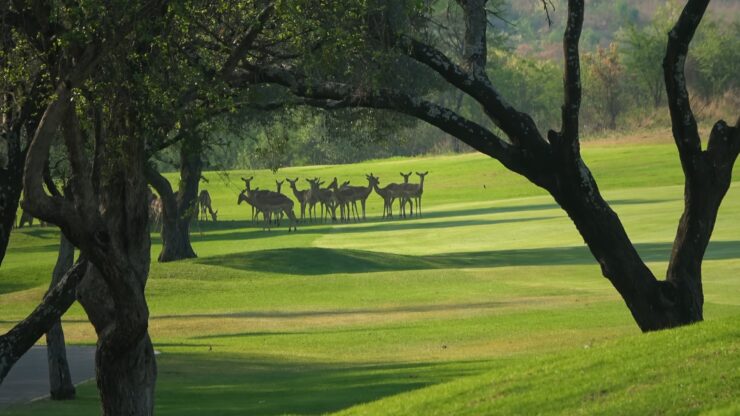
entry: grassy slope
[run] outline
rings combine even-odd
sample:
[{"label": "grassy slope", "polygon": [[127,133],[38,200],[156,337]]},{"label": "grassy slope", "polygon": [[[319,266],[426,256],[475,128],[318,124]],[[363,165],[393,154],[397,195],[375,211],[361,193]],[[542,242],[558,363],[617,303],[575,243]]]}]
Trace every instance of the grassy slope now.
[{"label": "grassy slope", "polygon": [[[602,365],[594,366],[594,380],[612,376],[608,350],[617,358],[633,345],[663,351],[665,339],[641,336],[615,292],[603,278],[568,218],[540,191],[480,154],[447,157],[388,160],[346,166],[283,169],[278,176],[337,176],[359,183],[369,170],[381,177],[382,183],[399,180],[398,170],[431,170],[424,196],[427,215],[423,219],[387,222],[376,220],[382,205],[374,194],[368,205],[372,220],[362,224],[302,226],[296,235],[281,230],[265,233],[247,225],[248,209],[234,205],[242,174],[255,174],[257,185],[266,188],[273,180],[269,172],[231,172],[231,182],[210,173],[208,186],[223,222],[194,231],[193,239],[199,259],[168,264],[153,263],[148,288],[151,313],[151,331],[157,350],[161,350],[157,405],[159,414],[200,414],[207,408],[214,414],[266,414],[327,412],[468,375],[457,382],[477,393],[475,373],[512,374],[512,386],[532,378],[531,393],[512,396],[511,409],[555,394],[531,373],[532,363],[552,362],[552,372],[573,372],[575,367],[558,367],[561,355],[574,366],[584,345],[606,345]],[[585,148],[585,157],[641,252],[658,276],[663,272],[682,203],[682,177],[673,146],[666,144],[593,146]],[[740,316],[737,274],[739,270],[740,196],[736,185],[727,195],[705,263],[706,317],[713,322],[705,335],[698,327],[692,349],[716,332],[718,348],[737,348],[737,339],[725,329]],[[54,258],[56,232],[37,228],[15,233],[0,275],[0,330],[27,314],[43,293]],[[95,414],[94,384],[80,388],[81,400],[61,405],[42,402],[17,408],[15,413]],[[70,343],[94,343],[94,335],[78,305],[66,315],[65,330]],[[647,411],[660,409],[680,388],[647,389],[662,396]],[[408,401],[425,414],[424,402],[438,395],[421,390]],[[714,348],[716,362],[729,368],[732,362]],[[569,390],[601,388],[560,381]],[[688,370],[717,375],[707,367],[690,364]],[[717,400],[699,403],[704,409],[721,404],[722,390]],[[676,378],[653,376],[642,381],[659,383]],[[652,358],[643,354],[637,365],[650,365]],[[737,390],[737,377],[723,388]]]},{"label": "grassy slope", "polygon": [[450,382],[348,409],[341,415],[372,415],[379,414],[398,415],[421,414],[425,415],[536,414],[691,414],[700,411],[721,414],[737,414],[740,408],[736,395],[740,384],[740,342],[740,331],[734,322],[719,320],[670,331],[629,337],[600,345],[584,344],[582,348],[561,353],[514,362],[502,360],[494,369],[481,375],[463,377]]}]

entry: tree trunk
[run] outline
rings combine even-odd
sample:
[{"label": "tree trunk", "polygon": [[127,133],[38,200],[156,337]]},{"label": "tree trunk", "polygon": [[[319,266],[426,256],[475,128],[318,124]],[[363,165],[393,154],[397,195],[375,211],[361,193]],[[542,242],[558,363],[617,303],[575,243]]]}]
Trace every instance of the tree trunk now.
[{"label": "tree trunk", "polygon": [[601,196],[594,180],[585,164],[579,159],[577,168],[571,169],[560,169],[557,174],[557,188],[549,190],[560,206],[566,211],[601,267],[602,273],[613,285],[621,295],[639,327],[644,331],[673,327],[681,323],[669,311],[670,303],[663,289],[665,285],[657,280],[642,260],[634,247],[617,215]]},{"label": "tree trunk", "polygon": [[[66,400],[75,398],[75,388],[72,382],[66,352],[64,335],[60,319],[58,318],[46,335],[47,351],[49,370],[50,394],[52,400]],[[58,257],[52,276],[52,280],[49,290],[50,291],[59,283],[66,272],[72,267],[74,258],[74,246],[61,233]]]},{"label": "tree trunk", "polygon": [[[120,320],[121,309],[116,308],[107,283],[102,274],[95,266],[90,266],[78,289],[78,299],[83,306],[98,335],[96,355],[96,379],[104,415],[149,415],[153,414],[154,398],[154,391],[157,373],[156,364],[152,344],[146,328],[147,313],[143,316],[129,316],[135,325]],[[143,292],[139,299],[134,299],[132,303],[144,303]],[[131,315],[141,315],[142,310]]]},{"label": "tree trunk", "polygon": [[[163,196],[162,229],[161,235],[162,239],[162,250],[158,257],[158,262],[166,262],[198,257],[192,247],[190,240],[190,217],[183,218],[177,214],[177,201],[166,202]],[[173,209],[169,209],[165,208],[167,205],[176,207]],[[173,195],[171,199],[177,199]]]},{"label": "tree trunk", "polygon": [[24,163],[24,156],[21,150],[20,137],[20,129],[14,129],[8,132],[5,138],[7,144],[8,158],[6,166],[0,166],[0,265],[2,264],[9,242],[10,234],[15,222],[20,197],[22,189],[22,179]]},{"label": "tree trunk", "polygon": [[177,192],[173,192],[172,187],[167,179],[152,168],[147,169],[147,180],[156,190],[162,199],[162,250],[158,258],[158,262],[166,262],[198,257],[192,247],[190,239],[190,223],[196,216],[196,205],[200,179],[202,172],[202,142],[199,136],[188,136],[182,143],[180,158],[180,177],[179,188]]}]

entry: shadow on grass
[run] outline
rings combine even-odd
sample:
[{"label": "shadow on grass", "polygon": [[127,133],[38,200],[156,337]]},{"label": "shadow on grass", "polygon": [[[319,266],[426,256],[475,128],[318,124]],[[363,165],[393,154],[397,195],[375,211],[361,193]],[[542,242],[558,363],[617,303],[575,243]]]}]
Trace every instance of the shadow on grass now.
[{"label": "shadow on grass", "polygon": [[[560,208],[555,202],[547,203],[510,206],[500,206],[452,210],[435,210],[427,212],[423,212],[423,218],[433,218],[459,216],[472,215],[479,215],[520,212],[548,210]],[[611,205],[617,206],[622,205],[634,205],[658,203],[672,201],[672,199],[636,199],[617,199],[606,201]],[[562,215],[565,216],[565,212],[561,211]]]},{"label": "shadow on grass", "polygon": [[[277,249],[236,253],[197,259],[200,264],[252,271],[299,275],[319,275],[343,273],[362,273],[392,271],[438,269],[469,268],[486,268],[512,266],[538,266],[594,264],[594,260],[586,246],[561,247],[452,253],[418,256],[358,250],[310,247]],[[711,242],[704,259],[710,260],[727,259],[740,257],[740,241],[717,241]],[[644,261],[667,261],[673,244],[667,243],[641,243],[635,245]]]},{"label": "shadow on grass", "polygon": [[[461,377],[480,373],[491,368],[491,362],[410,363],[346,364],[293,362],[270,359],[233,356],[194,354],[165,354],[160,357],[156,405],[156,413],[162,415],[199,415],[203,414],[240,415],[319,414],[337,411],[352,406]],[[197,406],[193,406],[193,396],[198,396]]]},{"label": "shadow on grass", "polygon": [[[410,219],[402,219],[397,216],[391,219],[383,219],[376,216],[363,221],[343,223],[339,222],[305,221],[298,224],[299,232],[322,233],[350,233],[420,229],[427,229],[482,225],[490,225],[509,222],[539,220],[555,218],[558,216],[497,220],[454,220],[431,222],[418,221],[418,216]],[[202,242],[232,240],[245,240],[284,235],[288,221],[284,220],[280,227],[274,226],[272,231],[263,231],[262,221],[253,222],[249,220],[228,220],[216,222],[192,222],[191,227],[191,240],[195,242]],[[433,211],[424,214],[423,219],[434,219],[450,217],[458,217],[545,210],[558,209],[558,205],[554,203],[545,203],[516,206],[505,206]],[[632,205],[658,203],[672,200],[666,199],[619,199],[608,201],[613,205]],[[152,243],[162,243],[158,232],[152,234]],[[212,231],[238,230],[240,231],[213,234]],[[559,212],[558,215],[566,215]]]},{"label": "shadow on grass", "polygon": [[510,219],[501,219],[497,220],[491,219],[474,219],[468,220],[462,219],[430,222],[420,221],[381,221],[359,224],[356,226],[338,227],[334,227],[327,231],[334,233],[357,233],[381,231],[394,231],[418,229],[432,229],[462,227],[468,226],[485,225],[491,225],[542,220],[557,218],[553,216],[545,217],[518,218]]},{"label": "shadow on grass", "polygon": [[17,228],[12,231],[15,233],[22,233],[28,236],[44,239],[58,236],[59,232],[58,228],[54,226],[42,226],[35,225],[31,227]]},{"label": "shadow on grass", "polygon": [[[437,304],[409,305],[379,308],[328,309],[320,310],[289,310],[283,311],[275,310],[235,312],[231,313],[203,313],[151,316],[153,320],[207,318],[261,318],[270,319],[303,318],[323,316],[372,314],[377,315],[404,313],[443,312],[449,311],[490,309],[503,306],[531,304],[539,301],[533,299],[519,299],[511,301],[501,302],[494,301],[447,304]],[[301,335],[316,335],[317,332],[247,332],[232,334],[225,334],[198,336],[192,337],[192,339],[211,339],[228,337],[232,338],[270,336]],[[368,329],[343,329],[341,330],[322,330],[322,333],[368,332]],[[575,289],[571,293],[576,293]]]}]

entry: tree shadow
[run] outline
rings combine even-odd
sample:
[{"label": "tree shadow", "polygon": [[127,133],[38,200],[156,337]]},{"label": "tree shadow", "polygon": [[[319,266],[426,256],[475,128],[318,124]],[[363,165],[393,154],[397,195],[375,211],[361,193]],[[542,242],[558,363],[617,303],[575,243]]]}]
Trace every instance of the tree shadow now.
[{"label": "tree shadow", "polygon": [[[431,218],[448,217],[472,215],[481,215],[505,213],[511,213],[531,211],[539,211],[543,210],[560,209],[559,205],[553,202],[548,203],[508,206],[499,206],[451,210],[432,210],[427,213],[423,212],[423,218]],[[673,201],[673,199],[647,199],[636,198],[632,199],[614,199],[606,201],[611,205],[617,206],[622,205],[634,205],[660,203],[664,202]],[[563,217],[566,214],[562,212]]]},{"label": "tree shadow", "polygon": [[353,226],[343,226],[333,227],[329,230],[333,233],[355,233],[385,231],[395,231],[419,229],[433,229],[461,227],[483,225],[491,225],[520,222],[525,222],[558,218],[554,216],[544,216],[542,217],[504,219],[473,219],[467,220],[463,219],[431,222],[419,221],[381,221],[370,223],[357,223]]},{"label": "tree shadow", "polygon": [[22,228],[17,228],[12,231],[15,233],[21,233],[33,237],[43,239],[47,239],[53,237],[59,236],[59,229],[55,226],[42,226],[35,225],[31,227],[26,226]]},{"label": "tree shadow", "polygon": [[[488,268],[514,266],[537,266],[594,264],[594,260],[586,246],[572,246],[568,247],[556,247],[452,253],[418,256],[350,249],[342,249],[311,247],[297,247],[235,253],[196,259],[199,264],[227,267],[240,270],[309,276],[314,275],[364,273],[391,271],[470,268]],[[644,261],[668,261],[673,243],[661,242],[659,243],[639,243],[635,245]],[[736,258],[740,256],[740,241],[716,241],[711,243],[704,259],[711,260]]]},{"label": "tree shadow", "polygon": [[[492,368],[491,362],[480,361],[435,363],[431,362],[413,363],[328,363],[298,362],[259,357],[232,356],[220,354],[165,354],[160,359],[162,363],[158,377],[156,408],[157,414],[201,415],[206,408],[208,414],[233,415],[326,414],[359,404],[462,377],[481,373]],[[193,395],[197,395],[200,406],[187,408],[182,407],[181,403],[192,401]]]},{"label": "tree shadow", "polygon": [[[327,309],[317,310],[285,310],[245,311],[226,313],[201,313],[151,316],[153,320],[183,319],[208,318],[212,319],[223,318],[254,318],[273,319],[302,318],[339,315],[358,315],[362,314],[385,315],[404,313],[447,312],[452,311],[489,309],[506,306],[531,304],[537,300],[523,298],[518,300],[502,301],[470,302],[465,303],[408,305],[378,308]],[[192,339],[237,338],[246,337],[293,335],[315,335],[317,332],[248,332],[190,337]],[[366,331],[365,329],[344,329],[340,330],[322,330],[323,333],[359,332]],[[570,292],[575,293],[577,289]]]}]

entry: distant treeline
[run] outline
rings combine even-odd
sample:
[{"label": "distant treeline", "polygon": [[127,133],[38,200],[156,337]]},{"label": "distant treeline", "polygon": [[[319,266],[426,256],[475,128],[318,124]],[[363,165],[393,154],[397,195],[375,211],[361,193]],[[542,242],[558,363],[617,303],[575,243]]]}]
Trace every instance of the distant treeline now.
[{"label": "distant treeline", "polygon": [[[395,114],[374,110],[343,110],[328,112],[297,106],[290,111],[250,114],[243,123],[213,124],[207,129],[218,145],[206,154],[206,167],[215,169],[264,168],[321,164],[351,163],[368,159],[468,151],[467,147],[436,128]],[[609,130],[632,131],[669,126],[662,66],[668,30],[681,9],[676,2],[619,0],[615,1],[595,0],[590,2],[581,42],[583,97],[581,128],[584,136]],[[488,69],[489,75],[503,97],[520,110],[532,115],[541,130],[559,128],[562,97],[562,43],[564,6],[550,11],[550,25],[540,2],[499,2],[492,4],[500,10],[499,17],[491,17],[492,24]],[[692,104],[698,119],[732,118],[740,104],[737,65],[740,60],[740,8],[737,2],[719,1],[710,9],[693,42],[686,66],[687,81],[692,95]],[[494,128],[473,102],[438,81],[430,80],[430,97],[469,118],[478,120],[488,128]],[[167,169],[167,157],[165,153],[162,167]],[[171,160],[178,160],[174,148]]]}]

